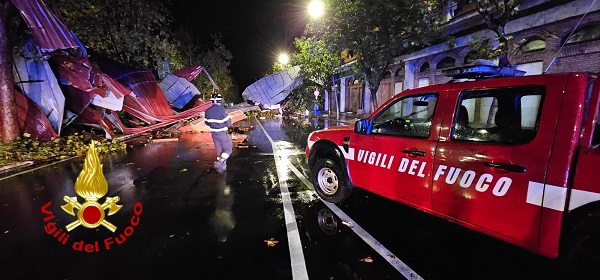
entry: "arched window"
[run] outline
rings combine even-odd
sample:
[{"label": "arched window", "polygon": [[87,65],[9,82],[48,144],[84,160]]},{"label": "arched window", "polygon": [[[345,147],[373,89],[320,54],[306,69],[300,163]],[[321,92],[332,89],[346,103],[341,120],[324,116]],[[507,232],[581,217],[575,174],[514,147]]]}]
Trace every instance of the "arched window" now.
[{"label": "arched window", "polygon": [[403,72],[403,69],[399,69],[394,73],[394,77],[402,76]]},{"label": "arched window", "polygon": [[522,44],[520,48],[522,53],[526,53],[531,52],[543,50],[546,48],[546,43],[542,38],[538,37],[530,37]]},{"label": "arched window", "polygon": [[586,25],[580,28],[573,33],[571,37],[564,39],[566,40],[565,45],[569,45],[582,43],[596,40],[600,40],[600,23],[596,22],[596,23]]},{"label": "arched window", "polygon": [[419,70],[419,72],[425,72],[430,70],[430,67],[428,62],[424,62],[426,63],[422,64]]},{"label": "arched window", "polygon": [[469,64],[473,62],[477,59],[478,59],[478,56],[476,51],[471,51],[465,56],[464,60],[464,64]]},{"label": "arched window", "polygon": [[456,61],[454,58],[450,57],[446,57],[444,58],[438,62],[437,67],[437,69],[441,69],[453,67],[456,65]]}]

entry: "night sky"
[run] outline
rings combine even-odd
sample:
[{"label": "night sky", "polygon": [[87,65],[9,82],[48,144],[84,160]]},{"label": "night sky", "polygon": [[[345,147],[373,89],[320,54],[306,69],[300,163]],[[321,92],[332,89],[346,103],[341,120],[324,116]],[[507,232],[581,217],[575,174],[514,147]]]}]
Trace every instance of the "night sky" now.
[{"label": "night sky", "polygon": [[308,21],[306,10],[309,0],[249,0],[245,1],[233,0],[214,0],[210,1],[184,0],[171,0],[171,8],[176,26],[186,25],[192,34],[196,35],[208,45],[210,41],[210,33],[221,33],[223,37],[223,42],[227,49],[231,51],[233,56],[230,68],[241,93],[248,85],[263,77],[264,73],[271,69],[273,63],[281,52],[293,52],[293,39],[302,35],[305,26]]}]

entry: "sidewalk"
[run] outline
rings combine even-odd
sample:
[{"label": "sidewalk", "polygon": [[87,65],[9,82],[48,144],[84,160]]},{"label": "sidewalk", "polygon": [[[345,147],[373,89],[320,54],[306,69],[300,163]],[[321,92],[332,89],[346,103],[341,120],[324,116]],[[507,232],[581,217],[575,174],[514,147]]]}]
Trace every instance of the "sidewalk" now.
[{"label": "sidewalk", "polygon": [[[317,118],[331,120],[348,124],[349,125],[354,125],[356,121],[360,120],[359,119],[368,117],[368,114],[358,115],[359,116],[354,116],[354,114],[350,115],[348,115],[344,113],[340,113],[339,118],[334,114],[328,115],[330,114],[321,114],[316,116],[317,117]],[[312,116],[313,119],[315,116]]]}]

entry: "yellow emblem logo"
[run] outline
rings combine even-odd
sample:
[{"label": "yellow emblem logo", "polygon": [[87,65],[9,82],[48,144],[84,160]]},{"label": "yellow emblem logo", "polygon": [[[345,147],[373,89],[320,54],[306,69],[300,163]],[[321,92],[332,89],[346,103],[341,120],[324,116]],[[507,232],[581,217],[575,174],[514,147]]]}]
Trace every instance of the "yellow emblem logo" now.
[{"label": "yellow emblem logo", "polygon": [[[85,228],[95,228],[101,225],[114,233],[117,227],[105,219],[105,215],[111,216],[120,210],[123,206],[116,203],[121,199],[117,196],[111,197],[107,197],[101,205],[98,200],[107,194],[108,188],[108,184],[103,174],[102,167],[93,140],[86,155],[83,169],[77,178],[74,189],[78,196],[82,197],[86,201],[82,204],[78,203],[77,197],[64,196],[64,200],[67,204],[60,206],[64,211],[73,216],[77,216],[77,219],[66,226],[66,230],[70,231],[82,224]],[[77,209],[77,215],[75,214],[74,209]],[[104,213],[108,210],[107,214]]]}]

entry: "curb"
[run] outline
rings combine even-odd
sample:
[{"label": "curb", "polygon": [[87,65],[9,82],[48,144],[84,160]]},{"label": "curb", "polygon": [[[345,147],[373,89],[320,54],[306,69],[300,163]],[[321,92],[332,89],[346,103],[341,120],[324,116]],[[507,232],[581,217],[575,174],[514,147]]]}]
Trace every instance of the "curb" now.
[{"label": "curb", "polygon": [[33,165],[34,163],[34,161],[24,161],[26,162],[21,162],[10,165],[0,167],[0,175],[23,167],[27,167]]}]

